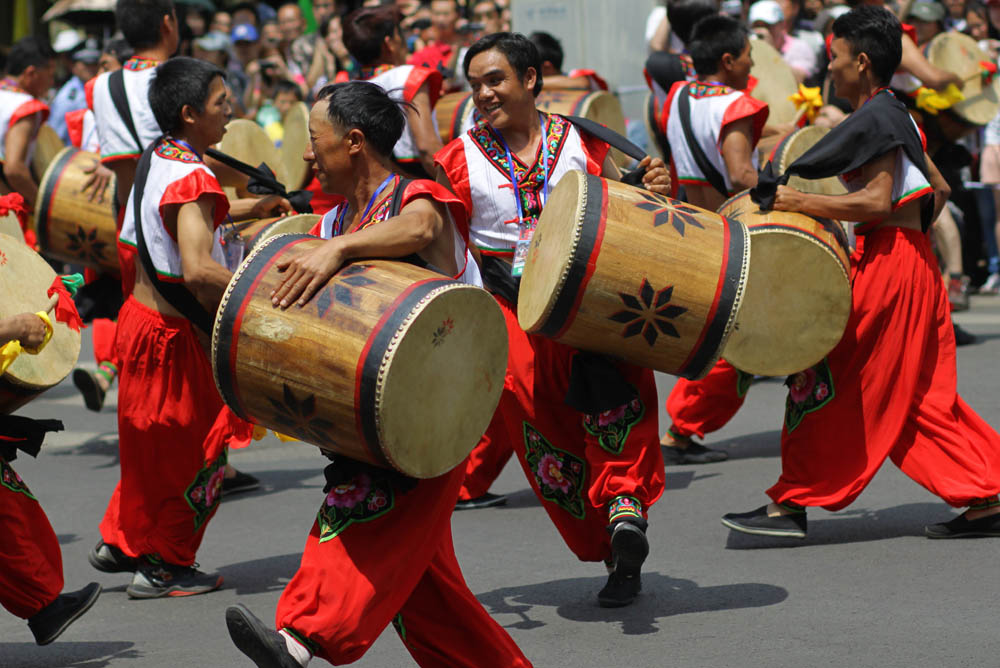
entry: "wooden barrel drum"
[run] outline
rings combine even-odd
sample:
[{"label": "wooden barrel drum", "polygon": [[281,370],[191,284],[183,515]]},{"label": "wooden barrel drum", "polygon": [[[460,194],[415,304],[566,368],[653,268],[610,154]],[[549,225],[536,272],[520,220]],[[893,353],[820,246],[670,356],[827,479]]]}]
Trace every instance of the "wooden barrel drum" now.
[{"label": "wooden barrel drum", "polygon": [[[75,367],[81,346],[81,333],[53,319],[53,336],[44,349],[36,355],[22,353],[0,377],[0,414],[10,414],[42,393],[62,381]],[[45,311],[49,299],[47,292],[57,275],[44,259],[18,239],[0,233],[0,295],[0,319],[27,312]]]},{"label": "wooden barrel drum", "polygon": [[271,306],[270,294],[281,278],[274,264],[280,259],[298,255],[325,242],[312,236],[280,235],[259,245],[235,274],[219,307],[213,335],[213,365],[217,387],[229,406],[243,418],[351,458],[423,478],[441,475],[461,463],[478,441],[493,416],[503,386],[507,357],[507,337],[503,316],[494,299],[483,290],[409,264],[369,259],[345,266],[306,306],[279,310]]},{"label": "wooden barrel drum", "polygon": [[434,107],[434,115],[441,140],[445,145],[470,128],[474,123],[475,107],[472,98],[472,94],[467,92],[457,92],[441,96]]},{"label": "wooden barrel drum", "polygon": [[244,242],[244,257],[248,256],[256,246],[270,238],[282,234],[307,234],[321,217],[316,214],[299,214],[285,217],[259,219],[242,226],[238,225],[235,231],[227,235],[228,238],[237,237]]},{"label": "wooden barrel drum", "polygon": [[749,231],[753,251],[745,291],[733,331],[723,351],[723,357],[735,367],[747,373],[771,376],[779,376],[799,372],[819,362],[841,340],[851,309],[851,291],[846,237],[839,223],[819,220],[797,213],[759,210],[747,191],[731,198],[718,211],[729,220],[742,222]]},{"label": "wooden barrel drum", "polygon": [[39,247],[45,256],[60,260],[116,273],[120,270],[117,249],[117,230],[113,207],[116,197],[114,185],[105,193],[104,202],[89,201],[89,195],[82,192],[83,185],[91,178],[83,170],[90,169],[99,158],[96,154],[82,151],[74,147],[65,147],[48,167],[40,184],[35,213],[35,229]]},{"label": "wooden barrel drum", "polygon": [[540,218],[530,246],[519,293],[518,320],[525,331],[546,336],[571,346],[622,358],[634,364],[693,379],[703,376],[715,363],[732,328],[742,296],[750,254],[749,238],[743,225],[704,210],[621,183],[574,171],[564,176],[554,188]]},{"label": "wooden barrel drum", "polygon": [[[562,89],[543,89],[536,99],[536,106],[541,110],[562,115],[580,116],[599,123],[624,136],[626,132],[625,119],[621,104],[617,97],[607,91],[594,91]],[[630,163],[632,159],[615,149],[611,149],[612,160],[620,166]]]}]

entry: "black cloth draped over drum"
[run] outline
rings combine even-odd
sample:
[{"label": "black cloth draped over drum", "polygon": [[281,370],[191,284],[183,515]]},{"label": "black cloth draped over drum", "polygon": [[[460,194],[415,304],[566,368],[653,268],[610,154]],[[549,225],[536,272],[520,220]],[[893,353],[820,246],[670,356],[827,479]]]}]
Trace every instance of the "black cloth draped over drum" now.
[{"label": "black cloth draped over drum", "polygon": [[[751,189],[751,199],[764,210],[772,210],[778,186],[787,184],[789,177],[794,175],[807,179],[818,179],[841,175],[858,169],[888,152],[901,148],[909,159],[930,180],[920,137],[904,105],[889,90],[881,90],[844,121],[834,128],[808,151],[792,163],[783,174],[776,174],[770,161],[760,172],[757,186]],[[921,203],[921,221],[923,229],[927,230],[932,222],[934,197],[925,197]]]},{"label": "black cloth draped over drum", "polygon": [[61,420],[49,419],[35,419],[22,416],[6,415],[0,415],[0,456],[9,463],[16,459],[18,449],[33,457],[37,456],[45,436],[48,432],[61,431],[65,428]]}]

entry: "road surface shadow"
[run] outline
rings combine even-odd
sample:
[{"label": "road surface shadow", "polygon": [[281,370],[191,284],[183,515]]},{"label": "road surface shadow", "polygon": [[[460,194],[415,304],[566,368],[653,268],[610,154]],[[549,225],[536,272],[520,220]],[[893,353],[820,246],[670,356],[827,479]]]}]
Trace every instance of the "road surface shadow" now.
[{"label": "road surface shadow", "polygon": [[719,441],[712,441],[708,446],[714,449],[722,449],[729,453],[729,460],[751,459],[780,457],[781,451],[780,444],[781,430],[776,430],[744,435]]},{"label": "road surface shadow", "polygon": [[99,434],[73,447],[57,448],[46,451],[50,455],[61,457],[66,456],[91,456],[106,457],[107,461],[92,467],[96,469],[119,468],[119,444],[116,430]]},{"label": "road surface shadow", "polygon": [[142,653],[133,648],[135,643],[122,641],[90,642],[65,642],[58,640],[53,644],[42,648],[30,642],[20,643],[10,643],[0,642],[0,665],[21,668],[104,668],[111,665],[111,661],[142,659]]},{"label": "road surface shadow", "polygon": [[659,632],[658,620],[678,615],[767,606],[780,603],[788,597],[787,590],[778,586],[761,583],[744,583],[702,587],[690,580],[669,577],[656,572],[643,573],[643,593],[632,606],[614,609],[599,608],[596,599],[597,592],[605,585],[606,577],[577,578],[496,589],[476,596],[491,614],[513,614],[522,618],[506,627],[528,630],[545,626],[545,622],[532,618],[531,611],[536,606],[555,607],[559,616],[570,621],[619,624],[624,635],[643,635]]},{"label": "road surface shadow", "polygon": [[302,556],[301,552],[258,559],[221,566],[216,570],[223,575],[226,589],[233,591],[238,595],[245,595],[272,592],[280,593],[298,569]]},{"label": "road surface shadow", "polygon": [[[228,495],[223,494],[222,502],[234,502],[239,500],[265,496],[291,489],[316,490],[322,490],[325,483],[322,473],[322,468],[318,471],[313,469],[290,469],[276,470],[272,469],[252,470],[240,466],[239,470],[251,473],[260,480],[261,486],[257,489]],[[303,481],[314,478],[314,482],[308,484]]]},{"label": "road surface shadow", "polygon": [[905,537],[924,537],[924,525],[951,520],[955,515],[942,503],[912,503],[883,509],[851,508],[839,512],[834,515],[808,520],[808,536],[803,540],[756,536],[730,531],[725,548],[740,550],[784,548],[798,548],[893,539]]}]

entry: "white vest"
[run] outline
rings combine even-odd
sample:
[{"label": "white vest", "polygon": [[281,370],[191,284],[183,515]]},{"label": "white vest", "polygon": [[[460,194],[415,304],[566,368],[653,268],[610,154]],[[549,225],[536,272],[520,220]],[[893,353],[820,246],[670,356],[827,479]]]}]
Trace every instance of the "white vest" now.
[{"label": "white vest", "polygon": [[[45,121],[48,115],[48,106],[24,91],[17,88],[8,81],[0,81],[0,162],[5,160],[5,145],[6,135],[11,125],[24,118],[42,112],[35,120],[36,129]],[[34,142],[29,147],[27,158],[29,162],[34,148]]]},{"label": "white vest", "polygon": [[[387,92],[390,98],[398,102],[411,102],[422,84],[426,79],[427,73],[425,68],[416,68],[412,65],[401,65],[393,68],[368,80],[378,85]],[[407,120],[404,130],[393,151],[393,157],[402,162],[419,160],[419,153],[412,132]],[[436,119],[432,115],[435,131],[437,131]]]},{"label": "white vest", "polygon": [[95,114],[102,161],[107,162],[124,157],[139,157],[145,148],[162,134],[153,114],[148,97],[149,85],[155,74],[156,62],[147,60],[129,59],[123,68],[123,83],[133,123],[143,146],[137,146],[125,123],[120,116],[112,100],[108,79],[112,73],[100,74],[93,86],[93,110]]}]

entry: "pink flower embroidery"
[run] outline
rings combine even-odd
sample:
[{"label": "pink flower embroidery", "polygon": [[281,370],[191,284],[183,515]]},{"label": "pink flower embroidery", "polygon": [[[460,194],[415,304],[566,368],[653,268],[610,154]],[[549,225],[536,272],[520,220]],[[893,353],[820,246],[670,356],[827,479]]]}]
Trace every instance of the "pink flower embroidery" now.
[{"label": "pink flower embroidery", "polygon": [[205,493],[205,489],[200,486],[195,488],[191,491],[190,496],[191,500],[195,503],[200,503],[204,499]]},{"label": "pink flower embroidery", "polygon": [[564,493],[568,492],[572,486],[571,481],[563,475],[562,470],[563,463],[551,454],[546,454],[541,459],[538,466],[538,474],[543,483],[549,487],[554,489],[558,489]]},{"label": "pink flower embroidery", "polygon": [[620,407],[603,412],[598,415],[598,425],[603,427],[618,422],[624,417],[627,405],[622,405]]},{"label": "pink flower embroidery", "polygon": [[824,400],[829,395],[829,391],[828,387],[826,383],[819,383],[816,387],[814,394],[815,398],[820,401]]},{"label": "pink flower embroidery", "polygon": [[810,368],[798,373],[792,378],[789,393],[792,400],[796,403],[803,403],[811,394],[816,383],[816,374],[815,369]]},{"label": "pink flower embroidery", "polygon": [[528,435],[529,440],[533,442],[537,442],[540,440],[540,436],[537,432],[531,431]]},{"label": "pink flower embroidery", "polygon": [[368,509],[371,511],[377,511],[386,506],[388,502],[385,494],[380,490],[376,490],[372,493],[368,503]]},{"label": "pink flower embroidery", "polygon": [[212,505],[220,495],[221,491],[224,474],[224,467],[219,467],[212,475],[205,486],[205,501],[207,505]]},{"label": "pink flower embroidery", "polygon": [[343,508],[352,508],[362,502],[368,494],[371,488],[371,478],[366,474],[362,474],[357,476],[350,481],[333,487],[326,498],[326,505]]}]

